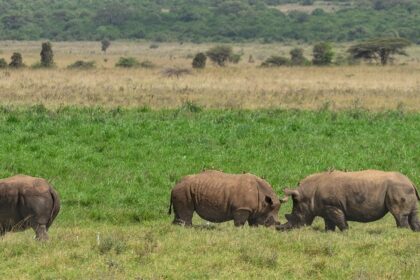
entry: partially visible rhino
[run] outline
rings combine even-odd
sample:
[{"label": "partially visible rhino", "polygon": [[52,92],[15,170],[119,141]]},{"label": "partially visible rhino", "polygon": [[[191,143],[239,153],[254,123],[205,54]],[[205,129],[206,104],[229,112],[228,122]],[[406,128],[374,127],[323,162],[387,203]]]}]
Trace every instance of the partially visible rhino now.
[{"label": "partially visible rhino", "polygon": [[279,224],[278,217],[278,213],[281,203],[271,186],[264,180],[252,174],[228,174],[218,171],[213,171],[209,170],[195,175],[186,176],[172,189],[169,209],[168,214],[171,214],[171,206],[173,205],[175,215],[172,223],[188,226],[192,226],[192,219],[194,211],[202,218],[208,221],[218,223],[228,221],[234,219],[234,226],[243,226],[247,221],[250,226],[264,225],[269,226]]},{"label": "partially visible rhino", "polygon": [[57,215],[60,209],[60,200],[57,193],[49,183],[44,179],[21,175],[15,176],[0,180],[0,236],[10,231],[21,231],[31,227],[36,232],[36,239],[41,240],[47,240],[48,236],[47,232],[53,221]]},{"label": "partially visible rhino", "polygon": [[280,230],[289,229],[311,224],[316,216],[323,217],[326,230],[335,230],[336,226],[341,230],[349,229],[347,221],[368,222],[375,221],[383,217],[387,212],[391,212],[396,221],[397,227],[410,228],[414,231],[420,231],[420,224],[417,214],[417,207],[419,195],[413,183],[405,176],[397,172],[387,172],[372,170],[355,172],[347,172],[335,171],[315,174],[307,177],[301,181],[298,188],[293,190],[285,190],[286,196],[291,196],[293,200],[293,209],[291,214],[286,214],[287,223],[276,227]]}]

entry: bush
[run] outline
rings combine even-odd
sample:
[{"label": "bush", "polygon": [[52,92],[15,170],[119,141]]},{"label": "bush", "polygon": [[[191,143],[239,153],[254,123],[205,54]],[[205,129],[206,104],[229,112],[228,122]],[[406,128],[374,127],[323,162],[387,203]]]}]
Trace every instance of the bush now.
[{"label": "bush", "polygon": [[285,57],[281,56],[272,56],[268,58],[260,65],[263,67],[273,67],[286,66],[290,64],[290,60]]},{"label": "bush", "polygon": [[11,56],[11,61],[9,65],[10,67],[15,68],[20,68],[25,66],[23,62],[23,59],[21,54],[16,52]]},{"label": "bush", "polygon": [[107,39],[102,39],[101,42],[101,49],[105,54],[107,50],[111,44],[111,42]]},{"label": "bush", "polygon": [[302,48],[295,48],[290,51],[291,60],[290,61],[291,65],[295,65],[298,66],[308,64],[308,62],[306,58],[304,57]]},{"label": "bush", "polygon": [[155,49],[159,48],[159,44],[153,43],[148,47],[151,49]]},{"label": "bush", "polygon": [[196,54],[192,62],[192,67],[197,69],[201,69],[205,68],[207,59],[207,57],[203,52],[202,54],[201,52]]},{"label": "bush", "polygon": [[241,59],[242,58],[242,54],[239,53],[236,53],[232,54],[229,58],[229,62],[236,64],[239,63],[239,62]]},{"label": "bush", "polygon": [[42,49],[40,54],[41,58],[41,66],[44,67],[51,67],[54,65],[53,56],[52,46],[50,42],[44,42],[46,43],[42,43]]},{"label": "bush", "polygon": [[4,58],[0,58],[0,69],[8,68],[7,67],[8,65],[5,59]]},{"label": "bush", "polygon": [[139,61],[135,58],[131,57],[120,57],[118,62],[117,62],[115,66],[119,67],[128,68],[138,67],[140,65]]},{"label": "bush", "polygon": [[70,65],[66,68],[73,69],[91,69],[95,68],[95,61],[87,61],[79,60]]},{"label": "bush", "polygon": [[312,61],[314,65],[327,65],[331,64],[334,54],[331,44],[326,42],[322,42],[317,44],[313,47],[313,59]]},{"label": "bush", "polygon": [[226,46],[221,45],[213,47],[206,52],[207,55],[210,59],[212,61],[218,65],[223,67],[232,55],[233,51],[231,46]]}]

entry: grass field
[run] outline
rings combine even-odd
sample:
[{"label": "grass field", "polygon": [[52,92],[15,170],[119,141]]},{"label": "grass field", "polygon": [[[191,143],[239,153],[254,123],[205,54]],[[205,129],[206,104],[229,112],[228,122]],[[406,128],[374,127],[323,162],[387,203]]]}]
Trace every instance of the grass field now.
[{"label": "grass field", "polygon": [[[62,210],[50,230],[50,242],[36,243],[32,230],[0,237],[0,279],[165,279],[420,279],[420,235],[409,230],[398,230],[391,215],[377,222],[367,224],[351,223],[349,232],[326,233],[319,218],[312,227],[281,233],[265,228],[234,228],[232,223],[209,224],[195,216],[195,227],[188,229],[171,225],[172,217],[167,215],[170,190],[182,176],[213,168],[232,173],[251,172],[268,180],[280,197],[285,186],[296,186],[299,180],[312,173],[332,169],[352,170],[373,169],[400,171],[420,186],[420,79],[420,48],[414,46],[408,50],[410,56],[397,59],[395,65],[384,67],[369,65],[264,69],[257,66],[270,55],[287,55],[293,45],[264,44],[237,44],[234,51],[244,53],[242,62],[222,69],[210,64],[206,69],[178,78],[166,78],[161,72],[168,67],[191,67],[191,56],[213,45],[161,44],[154,50],[146,42],[113,42],[107,54],[101,54],[99,42],[57,42],[53,44],[57,67],[49,70],[0,70],[0,178],[22,173],[47,178],[61,194]],[[14,51],[21,52],[28,66],[38,61],[41,42],[0,42],[0,57],[9,58]],[[157,66],[151,69],[117,69],[113,66],[120,56],[135,56],[139,61],[150,60]],[[65,69],[67,65],[79,59],[95,61],[98,68],[86,71]],[[291,209],[291,202],[283,205],[280,212],[281,222]],[[338,53],[343,54],[347,46],[334,46]],[[304,46],[306,56],[310,58],[311,46]],[[253,56],[255,63],[248,63],[249,54]]]},{"label": "grass field", "polygon": [[[0,278],[35,279],[242,279],[280,278],[291,279],[419,279],[420,238],[418,233],[396,229],[393,219],[388,215],[380,221],[368,224],[351,223],[349,232],[324,233],[322,221],[318,219],[313,227],[285,233],[263,228],[234,228],[232,224],[210,225],[196,217],[194,222],[198,227],[190,229],[173,226],[167,212],[170,189],[182,176],[209,168],[221,169],[227,172],[250,172],[266,178],[281,197],[283,187],[296,185],[300,179],[311,173],[332,168],[354,170],[370,168],[401,171],[420,186],[420,156],[418,142],[420,138],[420,114],[401,111],[369,112],[356,108],[348,111],[258,110],[203,110],[190,102],[177,109],[153,111],[147,108],[127,109],[74,108],[66,107],[50,110],[40,105],[23,108],[2,106],[0,110],[0,178],[22,173],[49,178],[61,195],[63,208],[50,232],[51,241],[41,245],[33,240],[33,232],[8,234],[0,240]],[[281,208],[281,221],[291,208],[290,202]]]}]

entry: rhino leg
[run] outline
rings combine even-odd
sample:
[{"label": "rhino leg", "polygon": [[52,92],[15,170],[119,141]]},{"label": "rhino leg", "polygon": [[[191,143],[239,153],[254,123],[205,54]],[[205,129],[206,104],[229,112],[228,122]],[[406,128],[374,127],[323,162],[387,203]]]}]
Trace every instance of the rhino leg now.
[{"label": "rhino leg", "polygon": [[177,211],[175,211],[175,215],[174,219],[172,223],[175,225],[192,226],[192,223],[193,211],[183,210],[185,211],[181,211],[181,215],[180,213],[179,215]]},{"label": "rhino leg", "polygon": [[409,216],[409,223],[412,230],[415,231],[419,232],[420,230],[420,222],[417,215],[417,211],[413,211]]},{"label": "rhino leg", "polygon": [[240,226],[244,226],[244,225],[248,220],[250,216],[250,212],[249,210],[239,209],[235,211],[233,215],[234,217],[233,216],[234,221],[234,225],[238,227]]},{"label": "rhino leg", "polygon": [[325,218],[331,222],[329,224],[332,228],[332,224],[338,227],[341,231],[347,230],[348,228],[348,224],[346,220],[345,216],[342,210],[336,207],[331,206],[327,206],[325,209]]},{"label": "rhino leg", "polygon": [[177,225],[192,226],[192,221],[194,210],[194,206],[191,202],[186,199],[182,198],[182,199],[173,198],[173,202],[174,216],[173,224]]},{"label": "rhino leg", "polygon": [[36,236],[35,238],[40,241],[44,241],[49,239],[47,231],[46,225],[38,225],[34,227],[34,230],[36,234]]},{"label": "rhino leg", "polygon": [[325,230],[328,231],[335,231],[336,228],[336,224],[328,218],[324,218],[325,226]]},{"label": "rhino leg", "polygon": [[408,215],[402,214],[396,214],[392,213],[395,219],[397,227],[402,228],[409,228],[408,217]]}]

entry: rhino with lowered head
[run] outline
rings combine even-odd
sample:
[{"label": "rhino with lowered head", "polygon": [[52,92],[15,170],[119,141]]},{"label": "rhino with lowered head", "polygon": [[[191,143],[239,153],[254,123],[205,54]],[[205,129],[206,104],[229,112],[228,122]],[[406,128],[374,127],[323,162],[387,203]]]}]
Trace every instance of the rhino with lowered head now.
[{"label": "rhino with lowered head", "polygon": [[278,224],[278,213],[281,203],[271,186],[264,180],[252,174],[228,174],[218,171],[213,171],[209,170],[195,175],[186,176],[172,188],[169,210],[168,214],[171,214],[171,206],[173,205],[175,215],[172,223],[188,226],[192,226],[192,219],[194,211],[202,218],[208,221],[217,223],[234,220],[234,226],[243,226],[247,221],[250,226],[256,226],[260,225],[271,226]]},{"label": "rhino with lowered head", "polygon": [[280,230],[289,229],[311,224],[316,216],[322,217],[325,222],[325,230],[335,230],[336,226],[341,230],[349,229],[347,221],[368,222],[375,221],[383,217],[387,212],[391,212],[396,221],[397,227],[410,228],[414,231],[420,231],[420,224],[417,214],[417,207],[419,195],[413,183],[405,176],[397,172],[386,172],[374,170],[347,172],[335,171],[315,174],[307,177],[299,183],[299,188],[292,190],[286,189],[285,194],[293,198],[293,209],[291,214],[286,214],[287,223],[276,227]]},{"label": "rhino with lowered head", "polygon": [[35,231],[37,240],[44,240],[48,239],[48,230],[60,209],[60,201],[58,195],[51,185],[44,179],[21,175],[15,176],[0,180],[0,236],[10,231],[19,231],[24,230],[30,227]]}]

